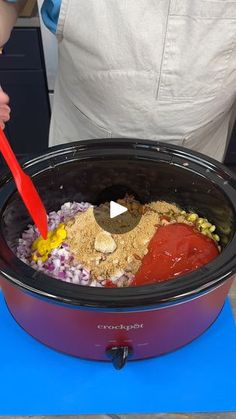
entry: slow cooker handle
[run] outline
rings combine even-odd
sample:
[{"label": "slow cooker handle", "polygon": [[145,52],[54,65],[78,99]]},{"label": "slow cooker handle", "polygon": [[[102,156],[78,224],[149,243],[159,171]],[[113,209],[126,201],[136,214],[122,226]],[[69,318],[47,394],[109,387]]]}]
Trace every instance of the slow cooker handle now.
[{"label": "slow cooker handle", "polygon": [[131,350],[128,346],[118,346],[114,347],[108,348],[106,352],[108,357],[110,358],[112,362],[114,367],[118,370],[123,368],[124,367],[126,363],[128,358],[132,351]]}]

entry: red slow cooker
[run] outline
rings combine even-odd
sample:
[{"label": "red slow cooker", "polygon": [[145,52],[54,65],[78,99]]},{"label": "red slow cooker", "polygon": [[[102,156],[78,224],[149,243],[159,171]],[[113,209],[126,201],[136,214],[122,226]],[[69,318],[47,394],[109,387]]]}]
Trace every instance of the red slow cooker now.
[{"label": "red slow cooker", "polygon": [[14,253],[17,240],[27,225],[31,221],[20,199],[11,176],[7,173],[0,179],[0,265],[1,283],[7,305],[14,318],[27,332],[46,345],[71,355],[96,360],[111,360],[117,369],[122,367],[127,359],[134,360],[156,356],[176,349],[190,342],[206,330],[218,316],[231,286],[236,269],[235,251],[236,247],[235,222],[236,218],[236,180],[233,174],[221,164],[200,154],[178,147],[152,141],[129,139],[112,139],[112,141],[102,140],[91,140],[55,147],[23,164],[26,172],[32,176],[48,211],[58,210],[63,203],[69,201],[86,201],[96,204],[104,191],[110,191],[106,199],[114,199],[113,193],[118,187],[134,193],[142,203],[154,200],[164,200],[178,204],[187,211],[193,211],[206,218],[217,226],[217,233],[221,238],[222,253],[210,263],[191,273],[162,283],[137,287],[110,289],[80,286],[54,279],[32,269],[17,258]]}]

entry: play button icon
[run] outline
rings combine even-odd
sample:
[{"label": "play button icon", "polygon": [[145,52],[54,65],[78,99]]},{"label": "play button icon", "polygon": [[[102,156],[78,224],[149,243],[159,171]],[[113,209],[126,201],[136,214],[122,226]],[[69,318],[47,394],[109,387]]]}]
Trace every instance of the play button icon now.
[{"label": "play button icon", "polygon": [[[125,199],[127,188],[115,185],[111,187],[103,190],[102,190],[99,195],[97,199],[98,204],[95,206],[93,211],[95,219],[97,223],[103,230],[108,232],[112,234],[123,234],[128,232],[135,228],[138,225],[142,215],[141,204],[140,205],[140,210],[134,210],[132,204],[132,198],[130,201],[130,196],[134,196],[130,190],[129,193],[129,198]],[[136,206],[138,201],[134,199]]]},{"label": "play button icon", "polygon": [[111,201],[110,204],[110,217],[111,219],[121,215],[122,214],[128,211],[128,209],[124,206],[117,203],[113,201]]}]

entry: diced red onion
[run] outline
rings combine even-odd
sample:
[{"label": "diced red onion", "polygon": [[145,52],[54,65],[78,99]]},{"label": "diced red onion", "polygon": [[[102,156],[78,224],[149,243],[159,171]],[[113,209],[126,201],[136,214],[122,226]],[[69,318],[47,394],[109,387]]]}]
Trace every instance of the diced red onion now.
[{"label": "diced red onion", "polygon": [[[39,236],[38,229],[32,225],[28,225],[27,229],[22,234],[21,238],[19,238],[16,254],[23,262],[31,266],[33,269],[41,271],[50,276],[63,281],[86,286],[101,287],[105,286],[107,280],[92,280],[90,272],[80,264],[76,263],[73,255],[69,252],[67,243],[63,242],[60,247],[53,249],[47,261],[43,262],[40,260],[34,261],[31,259],[32,253],[32,244]],[[54,230],[61,222],[65,222],[74,217],[77,213],[86,211],[92,205],[88,203],[68,202],[63,204],[59,211],[53,211],[48,214],[48,226],[49,230]],[[120,275],[116,275],[116,277],[112,279],[113,283],[118,283],[119,279],[124,276],[124,272],[120,272]]]}]

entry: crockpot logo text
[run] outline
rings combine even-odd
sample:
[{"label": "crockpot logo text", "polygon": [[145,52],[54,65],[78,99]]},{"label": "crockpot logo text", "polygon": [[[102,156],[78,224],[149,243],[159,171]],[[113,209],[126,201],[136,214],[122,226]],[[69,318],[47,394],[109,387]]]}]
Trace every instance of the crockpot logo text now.
[{"label": "crockpot logo text", "polygon": [[103,330],[123,330],[127,331],[141,329],[145,326],[143,324],[139,324],[135,323],[135,324],[126,325],[122,324],[118,325],[103,325],[101,324],[97,325],[97,328]]}]

